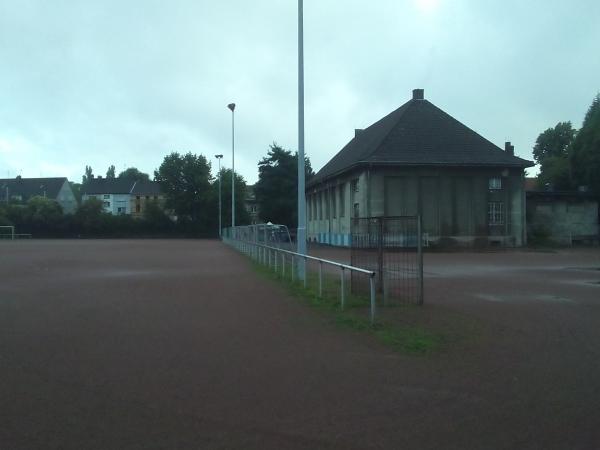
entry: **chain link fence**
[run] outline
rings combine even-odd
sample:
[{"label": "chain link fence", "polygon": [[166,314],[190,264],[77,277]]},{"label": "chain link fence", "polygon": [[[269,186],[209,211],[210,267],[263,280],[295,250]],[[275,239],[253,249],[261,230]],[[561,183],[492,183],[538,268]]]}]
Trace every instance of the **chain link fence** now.
[{"label": "chain link fence", "polygon": [[[377,289],[384,305],[405,304],[423,304],[423,266],[421,220],[419,216],[394,217],[353,218],[351,226],[351,265],[376,272]],[[351,279],[351,288],[353,293],[361,294],[366,292],[368,288],[364,278],[353,273]]]}]

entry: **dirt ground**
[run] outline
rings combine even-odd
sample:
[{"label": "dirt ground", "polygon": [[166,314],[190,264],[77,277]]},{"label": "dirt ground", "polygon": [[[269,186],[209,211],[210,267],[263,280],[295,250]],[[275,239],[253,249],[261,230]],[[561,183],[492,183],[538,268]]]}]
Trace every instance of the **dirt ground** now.
[{"label": "dirt ground", "polygon": [[[548,253],[522,252],[425,254],[425,313],[436,324],[444,317],[459,317],[479,326],[471,341],[432,355],[414,356],[392,352],[365,335],[338,329],[287,294],[283,287],[256,274],[245,258],[217,241],[167,240],[0,241],[0,449],[557,449],[600,449],[600,253],[597,249]],[[347,250],[315,249],[328,257],[347,258]]]}]

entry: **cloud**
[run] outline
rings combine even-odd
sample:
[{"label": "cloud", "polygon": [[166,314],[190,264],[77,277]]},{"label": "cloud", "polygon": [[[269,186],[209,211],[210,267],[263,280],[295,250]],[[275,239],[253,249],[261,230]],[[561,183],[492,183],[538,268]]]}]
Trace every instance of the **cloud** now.
[{"label": "cloud", "polygon": [[[156,1],[49,2],[31,0],[0,4],[0,135],[0,171],[23,172],[23,176],[65,176],[78,181],[86,164],[102,175],[112,163],[119,169],[132,166],[151,173],[170,151],[202,153],[211,159],[215,153],[224,153],[223,166],[231,166],[231,114],[225,105],[236,102],[236,168],[250,182],[257,181],[257,164],[273,141],[293,150],[297,148],[297,57],[296,2],[270,0],[213,2],[180,0],[168,3]],[[576,7],[558,2],[492,2],[392,0],[370,2],[325,0],[305,3],[306,149],[317,170],[353,136],[354,128],[364,128],[408,100],[412,88],[423,87],[427,98],[495,143],[512,140],[520,156],[531,158],[531,148],[539,132],[561,120],[572,120],[577,127],[599,86],[600,59],[592,57],[600,32],[594,21],[600,11],[597,1],[580,1]]]}]

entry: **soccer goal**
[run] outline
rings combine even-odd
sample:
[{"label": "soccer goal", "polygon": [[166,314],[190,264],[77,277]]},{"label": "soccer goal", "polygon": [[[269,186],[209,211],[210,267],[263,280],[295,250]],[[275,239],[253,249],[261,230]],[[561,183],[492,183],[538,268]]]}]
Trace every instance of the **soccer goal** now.
[{"label": "soccer goal", "polygon": [[15,238],[15,230],[14,226],[0,226],[0,239],[9,239],[14,240]]}]

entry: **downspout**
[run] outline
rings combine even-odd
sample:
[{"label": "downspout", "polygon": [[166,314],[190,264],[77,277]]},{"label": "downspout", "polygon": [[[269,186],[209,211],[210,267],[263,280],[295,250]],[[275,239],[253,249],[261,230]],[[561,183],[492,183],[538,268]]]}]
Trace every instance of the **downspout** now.
[{"label": "downspout", "polygon": [[372,217],[371,210],[371,169],[372,165],[370,163],[367,169],[367,217]]},{"label": "downspout", "polygon": [[524,180],[525,176],[524,168],[521,172],[521,190],[522,202],[521,206],[522,220],[522,246],[527,246],[527,229],[526,216],[527,212],[526,207],[526,199],[525,184]]}]

